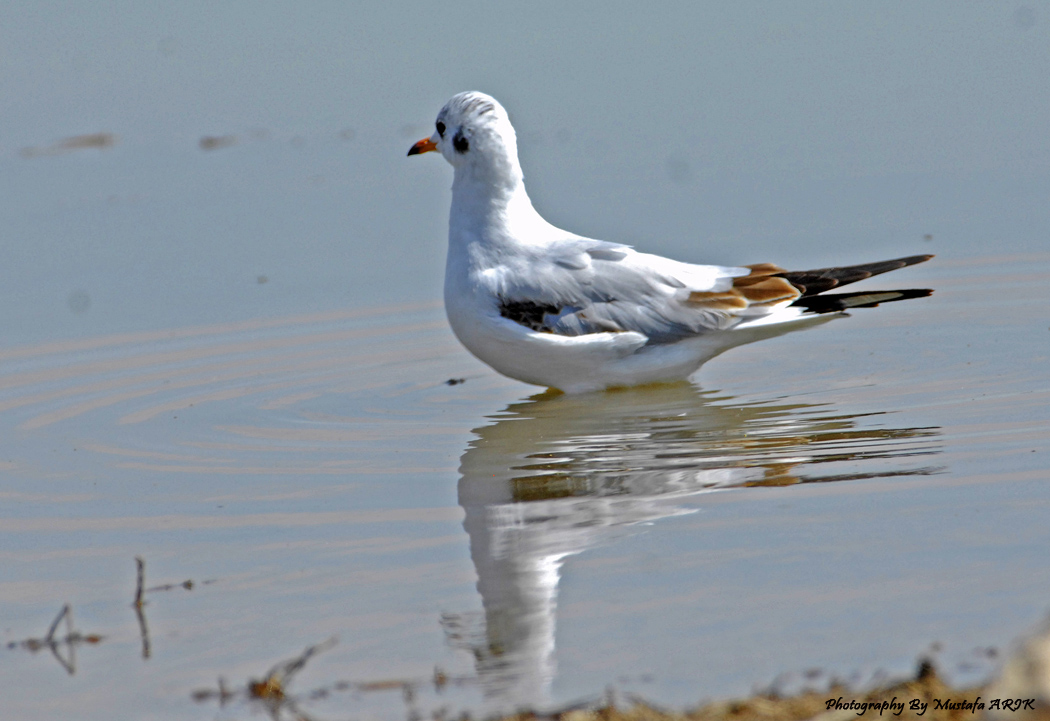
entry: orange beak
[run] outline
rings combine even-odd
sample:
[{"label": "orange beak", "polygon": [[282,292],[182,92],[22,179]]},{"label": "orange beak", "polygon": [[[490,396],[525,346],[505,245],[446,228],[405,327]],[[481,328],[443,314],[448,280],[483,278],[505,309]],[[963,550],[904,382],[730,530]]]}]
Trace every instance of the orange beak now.
[{"label": "orange beak", "polygon": [[431,138],[424,138],[413,145],[406,155],[411,156],[428,152],[434,151],[438,148]]}]

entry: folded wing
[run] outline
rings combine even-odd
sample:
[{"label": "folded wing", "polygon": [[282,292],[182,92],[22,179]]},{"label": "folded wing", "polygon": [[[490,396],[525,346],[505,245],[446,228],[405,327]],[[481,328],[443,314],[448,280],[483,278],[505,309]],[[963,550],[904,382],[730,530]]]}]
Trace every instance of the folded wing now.
[{"label": "folded wing", "polygon": [[917,256],[855,266],[791,272],[769,263],[740,267],[693,265],[635,251],[628,246],[577,238],[527,251],[490,272],[501,315],[533,331],[570,336],[629,331],[643,333],[651,344],[669,343],[715,330],[726,330],[739,323],[767,315],[789,306],[798,306],[794,314],[831,312],[930,294],[927,290],[883,291],[816,296],[827,290],[926,260],[933,256]]}]

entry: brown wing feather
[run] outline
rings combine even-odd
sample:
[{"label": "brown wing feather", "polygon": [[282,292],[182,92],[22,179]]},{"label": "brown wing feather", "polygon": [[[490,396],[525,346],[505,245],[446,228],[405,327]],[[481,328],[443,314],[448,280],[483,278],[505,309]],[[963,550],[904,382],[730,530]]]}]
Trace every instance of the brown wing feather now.
[{"label": "brown wing feather", "polygon": [[928,290],[885,291],[842,294],[826,302],[802,300],[811,298],[824,291],[928,260],[933,255],[920,255],[866,264],[802,271],[787,271],[771,262],[744,266],[752,271],[747,275],[733,279],[733,287],[727,291],[715,292],[692,292],[685,302],[700,309],[731,312],[745,309],[752,305],[770,305],[793,300],[796,305],[803,305],[815,312],[839,311],[849,307],[872,307],[878,303],[928,295]]},{"label": "brown wing feather", "polygon": [[787,272],[785,269],[771,263],[760,263],[756,264],[742,266],[751,269],[752,273],[748,276],[743,277],[745,278],[756,278],[762,276]]},{"label": "brown wing feather", "polygon": [[731,311],[744,309],[748,307],[748,302],[741,293],[735,289],[724,292],[691,292],[686,301],[688,304],[706,309]]},{"label": "brown wing feather", "polygon": [[751,281],[752,275],[737,280],[745,280],[745,283],[734,282],[734,289],[740,293],[752,304],[770,304],[788,300],[794,300],[800,296],[800,292],[785,278],[771,275],[767,275],[756,280]]},{"label": "brown wing feather", "polygon": [[733,279],[733,286],[729,291],[715,292],[691,292],[686,303],[707,309],[729,311],[745,309],[751,305],[770,304],[797,299],[801,293],[789,281],[773,274],[784,272],[782,268],[772,264],[766,263],[748,266],[752,271],[749,275]]}]

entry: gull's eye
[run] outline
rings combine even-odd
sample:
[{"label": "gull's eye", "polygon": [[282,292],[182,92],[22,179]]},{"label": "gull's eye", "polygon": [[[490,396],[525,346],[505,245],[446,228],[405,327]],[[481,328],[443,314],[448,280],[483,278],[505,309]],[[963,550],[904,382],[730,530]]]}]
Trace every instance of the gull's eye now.
[{"label": "gull's eye", "polygon": [[440,121],[436,121],[436,129],[439,135],[443,138],[445,133],[446,127],[444,123]]}]

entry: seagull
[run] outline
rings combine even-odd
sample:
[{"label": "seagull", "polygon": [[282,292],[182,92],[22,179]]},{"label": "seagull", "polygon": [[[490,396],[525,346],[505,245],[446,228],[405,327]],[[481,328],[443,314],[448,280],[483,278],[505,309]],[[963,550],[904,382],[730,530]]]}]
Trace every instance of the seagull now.
[{"label": "seagull", "polygon": [[727,267],[686,263],[638,251],[628,245],[587,238],[559,228],[546,221],[534,207],[525,189],[514,127],[501,103],[478,91],[454,95],[437,114],[434,134],[412,145],[409,156],[439,151],[454,169],[444,292],[446,313],[454,334],[473,355],[503,375],[531,384],[576,393],[687,379],[705,362],[731,348],[844,316],[847,310],[931,295],[929,288],[825,294],[830,289],[928,260],[929,254],[851,266],[791,272],[771,263]]}]

